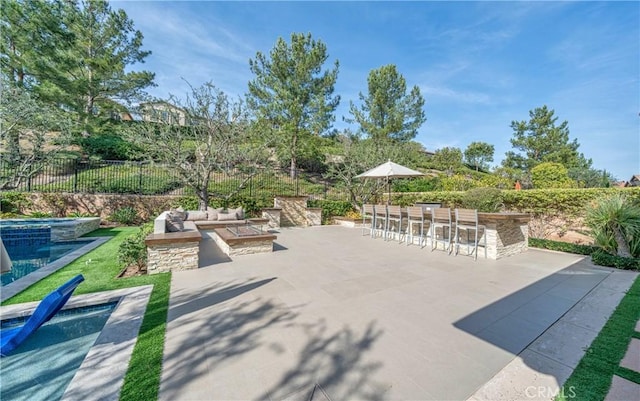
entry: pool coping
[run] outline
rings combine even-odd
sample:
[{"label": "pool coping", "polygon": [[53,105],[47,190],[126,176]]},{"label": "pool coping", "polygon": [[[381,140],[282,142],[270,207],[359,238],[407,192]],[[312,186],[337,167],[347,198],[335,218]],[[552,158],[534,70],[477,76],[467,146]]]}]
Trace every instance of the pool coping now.
[{"label": "pool coping", "polygon": [[[63,394],[61,400],[96,399],[118,400],[132,353],[137,340],[139,330],[153,289],[153,284],[135,287],[73,296],[65,305],[63,310],[108,303],[118,302],[94,343]],[[30,315],[40,302],[37,301],[0,307],[0,315],[4,319]]]},{"label": "pool coping", "polygon": [[100,237],[82,237],[72,240],[65,240],[65,242],[84,242],[90,239],[95,239],[86,245],[69,253],[47,265],[7,285],[0,287],[0,303],[8,299],[23,291],[30,286],[64,267],[75,260],[103,244],[114,237],[106,236]]}]

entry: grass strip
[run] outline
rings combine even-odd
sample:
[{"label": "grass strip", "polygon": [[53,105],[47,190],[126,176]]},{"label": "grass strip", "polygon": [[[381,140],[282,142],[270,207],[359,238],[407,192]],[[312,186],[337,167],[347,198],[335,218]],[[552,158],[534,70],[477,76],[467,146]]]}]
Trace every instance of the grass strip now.
[{"label": "grass strip", "polygon": [[[603,328],[587,350],[585,354],[572,374],[563,386],[563,390],[554,400],[559,401],[566,401],[570,399],[583,400],[604,400],[610,388],[613,375],[622,369],[619,364],[626,352],[631,339],[635,332],[635,326],[640,317],[640,276],[634,282]],[[574,397],[567,397],[570,393]]]},{"label": "grass strip", "polygon": [[156,400],[158,396],[161,372],[166,320],[168,308],[171,273],[117,278],[122,266],[117,261],[118,247],[125,238],[138,232],[139,227],[118,227],[97,230],[86,236],[112,236],[110,240],[56,272],[2,303],[6,305],[41,300],[49,293],[77,274],[82,274],[86,280],[78,286],[74,295],[119,289],[152,284],[153,288],[124,381],[120,396],[120,400]]},{"label": "grass strip", "polygon": [[633,382],[637,384],[640,384],[640,372],[637,372],[633,370],[623,367],[619,367],[616,372],[616,375],[625,379]]}]

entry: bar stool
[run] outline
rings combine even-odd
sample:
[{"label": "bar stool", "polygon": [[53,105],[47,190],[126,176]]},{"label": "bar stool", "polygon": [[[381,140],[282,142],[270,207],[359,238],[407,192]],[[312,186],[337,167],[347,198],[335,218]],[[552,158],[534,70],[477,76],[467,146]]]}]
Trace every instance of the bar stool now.
[{"label": "bar stool", "polygon": [[402,208],[399,206],[388,205],[387,208],[387,234],[392,234],[391,228],[391,224],[393,224],[395,233],[397,233],[398,238],[398,242],[402,242],[401,240],[402,224],[403,219],[402,212]]},{"label": "bar stool", "polygon": [[375,225],[374,238],[378,232],[385,240],[387,239],[388,219],[387,209],[386,205],[374,205]]},{"label": "bar stool", "polygon": [[363,231],[362,235],[364,236],[366,233],[366,218],[370,219],[369,231],[369,235],[374,239],[374,231],[376,222],[375,221],[376,216],[375,214],[374,205],[370,204],[363,204],[362,209],[362,223]]},{"label": "bar stool", "polygon": [[467,245],[467,252],[468,256],[471,248],[470,243],[469,231],[473,230],[475,234],[475,238],[473,243],[474,255],[474,260],[477,260],[478,246],[479,246],[478,235],[479,230],[481,227],[483,231],[485,258],[487,257],[486,228],[485,226],[478,223],[478,212],[474,209],[455,209],[455,217],[456,221],[455,234],[454,238],[455,242],[455,255],[457,255],[459,251],[460,241],[460,230],[466,231],[467,235],[466,241]]},{"label": "bar stool", "polygon": [[[432,252],[438,245],[438,243],[442,243],[450,255],[452,251],[451,234],[452,236],[452,229],[451,208],[443,208],[441,207],[432,209],[432,220],[431,224],[432,236]],[[441,239],[438,239],[437,229],[441,227],[442,233]],[[445,233],[447,234],[445,239]]]},{"label": "bar stool", "polygon": [[424,218],[424,209],[420,206],[408,206],[407,209],[407,232],[405,236],[406,241],[407,245],[414,243],[414,225],[418,225],[419,229],[419,244],[422,248],[426,244],[426,240],[424,234],[425,219]]}]

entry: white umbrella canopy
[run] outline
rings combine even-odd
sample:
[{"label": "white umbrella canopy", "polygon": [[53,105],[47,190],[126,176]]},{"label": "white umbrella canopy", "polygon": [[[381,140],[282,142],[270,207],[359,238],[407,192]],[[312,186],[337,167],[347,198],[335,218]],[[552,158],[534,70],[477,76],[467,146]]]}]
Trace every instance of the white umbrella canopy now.
[{"label": "white umbrella canopy", "polygon": [[356,176],[355,178],[406,178],[425,175],[420,172],[398,164],[393,162],[390,160],[363,173]]},{"label": "white umbrella canopy", "polygon": [[378,179],[383,178],[387,180],[389,195],[386,202],[389,203],[391,196],[390,179],[395,178],[408,178],[412,177],[423,176],[424,174],[420,172],[398,164],[388,160],[388,161],[361,174],[354,177],[357,178],[374,178]]}]

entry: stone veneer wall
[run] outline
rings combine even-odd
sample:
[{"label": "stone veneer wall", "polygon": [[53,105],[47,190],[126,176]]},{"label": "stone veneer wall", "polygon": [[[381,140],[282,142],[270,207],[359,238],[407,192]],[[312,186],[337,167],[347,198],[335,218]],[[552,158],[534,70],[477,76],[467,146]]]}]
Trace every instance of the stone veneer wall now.
[{"label": "stone veneer wall", "polygon": [[498,259],[520,253],[528,249],[528,240],[529,232],[527,222],[510,221],[505,221],[489,222],[485,223],[486,228],[487,242],[488,245],[487,250],[488,258],[494,259]]},{"label": "stone veneer wall", "polygon": [[155,245],[147,245],[147,274],[161,273],[171,271],[180,271],[184,270],[197,269],[199,259],[198,255],[199,249],[199,242],[182,243]]},{"label": "stone veneer wall", "polygon": [[119,209],[126,207],[133,207],[138,213],[139,217],[143,220],[150,220],[164,210],[169,210],[172,202],[181,197],[173,195],[137,195],[103,194],[57,193],[41,193],[36,192],[25,194],[31,202],[30,206],[24,209],[24,213],[39,212],[51,213],[55,216],[63,217],[73,213],[85,213],[106,219]]},{"label": "stone veneer wall", "polygon": [[281,226],[312,226],[321,224],[321,208],[307,208],[307,203],[308,197],[278,197],[274,198],[274,208],[281,208],[280,222]]},{"label": "stone veneer wall", "polygon": [[96,217],[94,218],[79,218],[69,222],[69,224],[54,224],[51,228],[51,241],[55,242],[75,239],[95,230],[99,228],[100,224],[100,218]]},{"label": "stone veneer wall", "polygon": [[262,218],[268,219],[267,227],[270,229],[279,229],[281,225],[281,208],[266,208],[262,210]]},{"label": "stone veneer wall", "polygon": [[271,252],[273,251],[273,239],[261,240],[255,240],[238,243],[231,245],[228,244],[217,235],[214,233],[211,237],[219,248],[227,255],[231,257],[235,256]]}]

